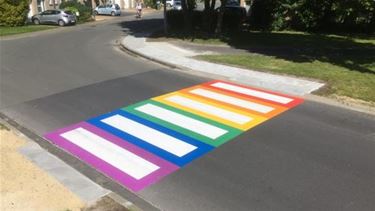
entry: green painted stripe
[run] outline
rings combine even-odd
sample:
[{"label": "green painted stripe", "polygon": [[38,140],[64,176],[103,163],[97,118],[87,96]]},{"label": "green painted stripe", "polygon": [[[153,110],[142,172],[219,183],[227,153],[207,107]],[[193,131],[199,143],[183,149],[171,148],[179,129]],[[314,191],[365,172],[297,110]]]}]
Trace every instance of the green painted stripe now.
[{"label": "green painted stripe", "polygon": [[[151,100],[147,100],[122,108],[122,109],[143,118],[163,126],[181,133],[196,139],[200,141],[211,145],[216,147],[221,145],[227,142],[242,133],[240,130],[224,125],[212,120],[190,113],[170,106],[162,103]],[[163,108],[180,114],[200,121],[218,127],[229,132],[221,136],[214,140],[210,138],[197,133],[174,124],[155,117],[149,115],[134,109],[145,104],[152,104]]]}]

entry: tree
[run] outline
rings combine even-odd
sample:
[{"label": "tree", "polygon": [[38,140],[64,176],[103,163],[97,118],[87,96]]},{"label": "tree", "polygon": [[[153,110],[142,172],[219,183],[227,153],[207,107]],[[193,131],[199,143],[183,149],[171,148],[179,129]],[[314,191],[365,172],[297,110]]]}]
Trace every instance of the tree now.
[{"label": "tree", "polygon": [[224,15],[225,7],[227,3],[227,0],[220,0],[221,4],[220,6],[218,15],[217,19],[217,23],[215,31],[215,34],[221,34],[222,30],[223,20]]},{"label": "tree", "polygon": [[195,9],[196,5],[196,0],[181,0],[181,4],[184,17],[184,26],[186,32],[190,32],[192,29],[192,11]]},{"label": "tree", "polygon": [[23,25],[25,24],[27,19],[27,15],[29,11],[29,0],[0,0],[0,25],[11,26],[18,26]]},{"label": "tree", "polygon": [[204,0],[204,5],[205,5],[204,9],[203,26],[206,31],[209,32],[211,31],[213,27],[212,27],[214,16],[215,15],[214,12],[215,8],[216,0]]},{"label": "tree", "polygon": [[358,32],[365,32],[369,33],[375,30],[375,0],[254,0],[251,8],[250,21],[252,27],[270,30],[282,30],[287,29],[307,31],[325,31]]}]

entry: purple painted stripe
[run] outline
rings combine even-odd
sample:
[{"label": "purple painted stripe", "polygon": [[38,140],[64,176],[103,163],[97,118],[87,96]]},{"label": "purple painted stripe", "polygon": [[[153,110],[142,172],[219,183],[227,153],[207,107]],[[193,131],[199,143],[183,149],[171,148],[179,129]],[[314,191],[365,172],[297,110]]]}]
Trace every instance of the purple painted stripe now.
[{"label": "purple painted stripe", "polygon": [[[134,192],[139,191],[161,179],[162,178],[178,169],[176,165],[170,163],[138,147],[122,139],[108,133],[92,125],[85,122],[82,122],[63,128],[47,134],[43,136],[52,142],[88,164]],[[160,167],[159,169],[138,180],[115,167],[100,159],[94,155],[65,139],[60,134],[76,129],[81,127],[127,150]]]}]

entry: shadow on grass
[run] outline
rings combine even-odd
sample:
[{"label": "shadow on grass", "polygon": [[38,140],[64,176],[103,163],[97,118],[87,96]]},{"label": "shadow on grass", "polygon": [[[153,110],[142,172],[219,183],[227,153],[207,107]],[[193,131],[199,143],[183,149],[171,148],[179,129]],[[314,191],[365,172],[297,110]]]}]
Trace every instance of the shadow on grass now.
[{"label": "shadow on grass", "polygon": [[[239,49],[246,50],[251,53],[256,53],[268,56],[272,56],[278,58],[298,63],[318,61],[324,62],[343,67],[353,71],[365,73],[375,74],[375,42],[367,42],[361,43],[352,38],[341,36],[332,36],[313,34],[291,33],[250,32],[240,32],[232,34],[227,34],[218,38],[222,42],[234,48]],[[192,39],[208,40],[207,35],[202,36],[198,35]]]},{"label": "shadow on grass", "polygon": [[202,42],[211,40],[215,40],[220,43],[224,43],[236,49],[240,49],[245,50],[251,53],[256,53],[298,63],[318,61],[324,62],[343,67],[349,70],[364,73],[375,74],[375,42],[373,37],[371,42],[366,40],[367,36],[358,37],[366,41],[359,42],[355,38],[348,36],[338,36],[315,34],[293,33],[250,32],[244,32],[228,33],[219,37],[203,33],[193,33],[171,32],[166,36],[162,33],[163,19],[144,19],[120,23],[126,32],[135,36],[142,37],[152,34],[152,38],[172,38],[181,39],[189,41],[193,41],[198,39]]}]

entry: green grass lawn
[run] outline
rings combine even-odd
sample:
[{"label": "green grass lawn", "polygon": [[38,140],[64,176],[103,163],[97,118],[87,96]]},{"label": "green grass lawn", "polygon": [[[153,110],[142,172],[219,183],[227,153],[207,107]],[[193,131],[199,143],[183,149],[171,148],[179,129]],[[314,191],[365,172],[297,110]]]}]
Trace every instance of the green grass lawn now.
[{"label": "green grass lawn", "polygon": [[18,34],[31,32],[45,30],[56,28],[56,26],[40,25],[27,25],[23,26],[9,27],[4,26],[0,26],[0,36],[5,36]]},{"label": "green grass lawn", "polygon": [[367,35],[357,35],[353,36],[318,34],[313,34],[294,32],[240,32],[230,35],[221,36],[217,38],[198,34],[185,36],[180,34],[174,35],[170,35],[169,38],[182,40],[199,44],[213,44],[218,45],[225,44],[237,49],[243,49],[248,51],[248,53],[242,54],[212,55],[204,55],[198,57],[208,61],[236,66],[263,71],[292,75],[320,80],[326,82],[328,86],[317,94],[330,95],[334,94],[362,100],[375,103],[375,37]]},{"label": "green grass lawn", "polygon": [[257,54],[248,54],[244,55],[203,55],[198,58],[213,62],[239,66],[246,68],[265,71],[311,78],[321,80],[329,84],[323,92],[318,92],[318,94],[326,95],[335,94],[345,96],[375,103],[375,57],[373,62],[362,66],[365,68],[371,69],[374,73],[363,73],[347,68],[327,62],[316,60],[313,61],[299,62],[278,58],[274,56],[269,56]]}]

